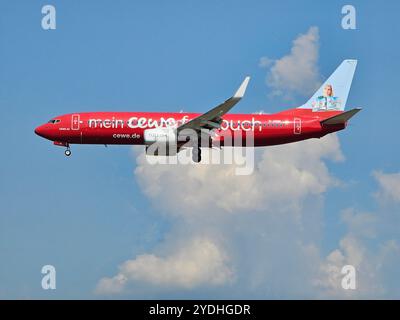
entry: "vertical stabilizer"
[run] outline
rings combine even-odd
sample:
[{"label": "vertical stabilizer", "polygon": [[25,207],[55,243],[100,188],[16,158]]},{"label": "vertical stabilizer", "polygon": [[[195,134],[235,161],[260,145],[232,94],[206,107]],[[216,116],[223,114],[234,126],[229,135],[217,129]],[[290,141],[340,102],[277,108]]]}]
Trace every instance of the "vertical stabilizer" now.
[{"label": "vertical stabilizer", "polygon": [[357,60],[344,60],[334,72],[323,84],[313,96],[303,105],[298,108],[307,109],[311,109],[314,111],[344,111],[353,78],[357,64]]}]

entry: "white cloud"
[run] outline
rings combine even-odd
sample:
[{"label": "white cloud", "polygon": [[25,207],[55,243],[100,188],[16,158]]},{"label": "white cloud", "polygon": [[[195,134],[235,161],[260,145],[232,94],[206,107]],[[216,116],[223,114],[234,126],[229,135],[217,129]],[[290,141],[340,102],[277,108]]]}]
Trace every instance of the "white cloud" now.
[{"label": "white cloud", "polygon": [[[385,276],[385,270],[392,268],[397,268],[400,261],[400,248],[396,240],[392,239],[386,240],[382,239],[378,239],[378,226],[383,223],[386,217],[381,213],[371,213],[357,212],[353,207],[342,211],[342,221],[346,224],[347,232],[342,238],[339,243],[339,247],[331,252],[320,264],[320,272],[314,280],[315,285],[320,291],[321,298],[379,298],[384,297],[389,294],[388,286],[388,282],[384,280]],[[344,265],[352,265],[356,271],[356,290],[344,290],[341,286],[341,282],[344,276],[341,271]],[[399,296],[399,291],[396,287],[390,294],[394,297]],[[393,273],[390,272],[391,276],[390,282],[398,282],[397,277],[393,278]],[[375,239],[374,246],[368,246],[370,239]]]},{"label": "white cloud", "polygon": [[97,294],[106,295],[110,295],[119,294],[123,293],[128,280],[125,275],[121,274],[119,274],[111,278],[102,278],[97,285],[95,292]]},{"label": "white cloud", "polygon": [[[360,283],[371,285],[371,278],[366,281],[361,281],[357,275],[360,271],[361,268],[365,268],[367,266],[367,262],[365,258],[365,249],[359,241],[354,237],[350,236],[346,236],[341,239],[339,249],[335,249],[327,256],[326,260],[321,263],[320,268],[321,273],[315,281],[316,286],[322,289],[321,294],[323,297],[340,298],[356,296],[360,295]],[[344,290],[341,286],[341,281],[343,277],[341,271],[344,265],[352,265],[356,270],[356,284],[357,290]]]},{"label": "white cloud", "polygon": [[[313,281],[319,290],[320,297],[325,298],[381,298],[388,294],[388,283],[383,280],[385,274],[384,270],[393,267],[397,268],[400,258],[400,248],[396,241],[390,240],[382,242],[376,250],[368,248],[365,242],[362,238],[348,234],[341,239],[339,248],[332,251],[320,265],[320,275]],[[344,265],[351,265],[355,267],[356,273],[356,290],[344,290],[341,286],[341,282],[344,276],[341,272]],[[394,297],[399,295],[399,290],[397,289],[391,294]],[[393,278],[393,273],[391,273],[392,279],[388,280],[393,282],[398,282],[396,278]]]},{"label": "white cloud", "polygon": [[[279,263],[285,250],[297,253],[290,258],[289,268],[301,259],[302,254],[309,256],[309,250],[296,235],[302,234],[303,224],[317,226],[318,222],[313,209],[315,198],[323,194],[328,188],[337,184],[337,180],[331,176],[324,162],[326,158],[336,161],[344,160],[336,134],[321,138],[283,146],[260,149],[256,164],[256,171],[250,176],[235,176],[235,165],[151,165],[147,162],[142,150],[138,156],[135,176],[144,193],[152,200],[153,204],[168,216],[178,217],[179,221],[166,242],[161,245],[159,254],[144,254],[122,264],[119,273],[114,277],[102,279],[98,284],[97,293],[121,293],[129,283],[144,283],[160,288],[171,288],[192,289],[204,285],[215,286],[229,283],[238,276],[230,266],[227,252],[233,255],[236,265],[244,263],[231,245],[237,241],[233,235],[253,233],[257,238],[248,253],[259,249],[269,253],[269,258],[277,257],[274,261],[262,259],[258,254],[251,272],[253,280],[246,280],[246,286],[253,285],[260,275],[270,280],[273,275],[268,270]],[[302,221],[304,203],[308,197],[313,197],[313,203],[309,208],[307,222]],[[303,267],[306,271],[312,259],[308,257]],[[276,251],[276,241],[281,242],[280,249]],[[294,273],[288,270],[289,278],[293,279]],[[243,243],[237,243],[237,247],[242,247]],[[311,250],[311,255],[315,255],[315,251]],[[215,241],[220,236],[222,241]]]},{"label": "white cloud", "polygon": [[318,68],[319,44],[319,31],[318,27],[311,27],[306,34],[300,34],[294,41],[290,53],[277,60],[273,60],[267,57],[261,57],[259,65],[268,69],[266,83],[272,90],[272,95],[282,95],[289,99],[295,94],[305,95],[312,94],[317,90],[321,83],[321,79]]},{"label": "white cloud", "polygon": [[268,67],[275,62],[271,59],[267,57],[261,57],[259,63],[259,67]]},{"label": "white cloud", "polygon": [[101,279],[95,291],[99,294],[111,294],[122,293],[126,287],[130,282],[144,282],[150,285],[167,288],[179,288],[190,289],[194,287],[207,285],[216,286],[228,283],[233,280],[233,273],[227,265],[228,261],[227,255],[219,248],[215,242],[208,238],[204,237],[194,237],[187,242],[179,244],[169,256],[162,257],[152,254],[145,254],[137,256],[135,259],[124,262],[120,267],[119,273],[114,277]]},{"label": "white cloud", "polygon": [[383,202],[400,202],[400,173],[386,174],[380,171],[376,171],[372,174],[378,182],[380,187],[377,193],[375,194],[378,199]]},{"label": "white cloud", "polygon": [[375,214],[363,212],[358,212],[353,208],[348,208],[343,211],[341,217],[342,221],[346,224],[353,235],[358,236],[369,238],[373,238],[376,237],[377,230],[376,229],[377,218]]}]

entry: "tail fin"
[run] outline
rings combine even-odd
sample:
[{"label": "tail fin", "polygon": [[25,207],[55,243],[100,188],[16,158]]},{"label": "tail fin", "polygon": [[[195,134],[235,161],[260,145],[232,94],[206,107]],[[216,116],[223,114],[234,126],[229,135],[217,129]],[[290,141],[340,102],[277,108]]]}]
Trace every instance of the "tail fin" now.
[{"label": "tail fin", "polygon": [[298,108],[307,109],[311,109],[314,111],[344,111],[353,78],[357,64],[357,60],[344,60],[338,68],[334,72],[324,83],[306,104],[305,104]]}]

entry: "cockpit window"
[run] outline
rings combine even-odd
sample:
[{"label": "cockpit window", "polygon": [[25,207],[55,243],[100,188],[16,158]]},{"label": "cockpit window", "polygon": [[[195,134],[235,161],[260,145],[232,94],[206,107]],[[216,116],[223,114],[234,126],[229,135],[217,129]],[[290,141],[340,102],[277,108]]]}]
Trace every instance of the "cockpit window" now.
[{"label": "cockpit window", "polygon": [[50,123],[55,124],[60,122],[62,120],[56,119],[51,119],[53,120],[49,120],[48,123]]}]

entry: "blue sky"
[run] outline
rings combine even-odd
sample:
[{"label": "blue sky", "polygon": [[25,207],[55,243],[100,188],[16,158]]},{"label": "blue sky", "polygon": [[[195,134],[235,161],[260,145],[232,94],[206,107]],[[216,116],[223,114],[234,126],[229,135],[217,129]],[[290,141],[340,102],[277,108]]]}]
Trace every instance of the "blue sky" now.
[{"label": "blue sky", "polygon": [[[304,276],[324,271],[329,263],[337,265],[344,261],[360,263],[360,290],[353,297],[400,297],[396,268],[400,262],[398,246],[400,184],[398,176],[400,159],[397,138],[400,92],[397,87],[400,64],[398,60],[399,1],[351,1],[357,11],[357,30],[341,29],[341,8],[348,2],[282,1],[188,1],[10,1],[0,0],[0,100],[2,148],[0,163],[0,298],[251,298],[288,298],[347,297],[348,293],[300,281]],[[204,204],[186,202],[187,195],[196,192],[196,183],[186,182],[197,168],[147,168],[139,151],[125,146],[72,146],[73,156],[66,159],[62,149],[36,136],[33,129],[58,114],[85,111],[206,111],[231,95],[246,74],[252,77],[245,97],[233,110],[238,113],[273,112],[300,105],[312,95],[295,92],[290,98],[270,95],[274,89],[268,79],[271,69],[259,67],[262,56],[276,61],[290,54],[295,39],[310,32],[313,26],[317,32],[315,66],[321,79],[325,78],[346,58],[357,58],[359,62],[347,105],[363,108],[346,130],[326,142],[327,148],[307,143],[314,168],[306,167],[307,156],[285,164],[319,179],[320,192],[311,191],[294,199],[295,208],[273,214],[268,211],[292,200],[283,196],[281,204],[271,198],[255,196],[257,206],[221,206],[217,197],[200,192]],[[211,262],[222,260],[210,272],[189,283],[181,283],[168,261],[178,260],[188,252],[201,247],[210,248]],[[302,152],[302,147],[285,146],[260,151],[260,176],[281,157],[289,157]],[[119,294],[95,291],[102,278],[111,279],[119,273],[118,267],[126,261],[134,261],[126,270],[127,283]],[[44,31],[41,27],[41,7],[46,4],[54,4],[57,14],[57,30]],[[41,267],[47,264],[55,265],[57,272],[57,289],[46,291],[41,288]],[[159,282],[140,268],[140,255],[156,257],[155,271],[169,279]],[[256,246],[262,224],[272,234],[262,249]],[[226,188],[211,184],[221,198],[233,198]],[[247,180],[250,190],[265,182],[255,177]],[[369,277],[376,265],[383,265],[379,279]],[[293,266],[277,277],[270,276],[284,264]],[[204,176],[218,175],[218,168],[202,168]],[[273,233],[272,226],[288,237],[286,241]],[[235,195],[240,200],[248,190],[239,189]],[[306,264],[311,251],[316,264]],[[166,192],[151,191],[156,183]],[[188,211],[200,212],[193,217],[185,213],[185,204]],[[208,181],[200,181],[201,188],[208,189]],[[298,252],[297,240],[307,253]],[[215,224],[212,229],[202,214]],[[171,193],[171,184],[181,192]],[[199,233],[197,238],[183,230]],[[188,255],[187,260],[203,259]],[[294,222],[300,216],[301,228]],[[282,173],[280,179],[292,181]],[[364,234],[371,227],[373,235]],[[366,253],[358,259],[357,252]],[[222,178],[218,182],[230,184]]]}]

